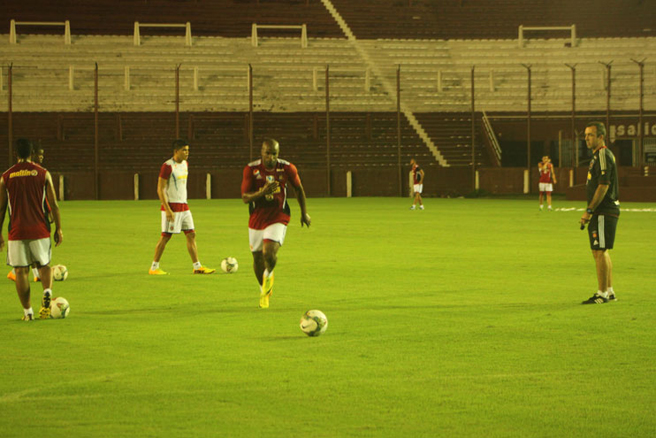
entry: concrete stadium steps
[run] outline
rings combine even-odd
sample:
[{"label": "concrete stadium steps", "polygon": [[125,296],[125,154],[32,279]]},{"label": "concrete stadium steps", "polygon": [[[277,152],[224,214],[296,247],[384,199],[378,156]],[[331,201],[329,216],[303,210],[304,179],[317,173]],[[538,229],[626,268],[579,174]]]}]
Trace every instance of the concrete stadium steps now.
[{"label": "concrete stadium steps", "polygon": [[[89,110],[88,94],[93,92],[94,63],[98,62],[101,103],[107,111],[169,111],[174,99],[175,66],[180,65],[181,108],[190,111],[242,111],[248,106],[247,80],[248,63],[252,65],[256,108],[277,111],[321,111],[324,107],[324,68],[330,64],[332,105],[336,111],[390,111],[395,109],[394,98],[385,91],[382,81],[395,82],[396,65],[402,65],[402,101],[410,102],[413,111],[466,111],[470,104],[470,68],[475,65],[477,107],[490,111],[517,111],[526,107],[526,70],[521,63],[532,65],[532,106],[535,111],[567,111],[571,105],[571,73],[566,63],[577,64],[577,108],[585,112],[605,107],[605,69],[598,61],[612,62],[612,106],[618,110],[634,110],[638,103],[637,91],[639,70],[631,60],[656,57],[656,38],[624,38],[582,39],[576,48],[564,48],[565,40],[530,40],[524,48],[518,48],[516,40],[444,41],[359,40],[384,77],[369,73],[370,89],[365,89],[367,64],[345,39],[312,39],[308,49],[297,48],[297,40],[288,38],[270,38],[254,49],[247,38],[196,38],[193,47],[185,47],[179,39],[172,37],[151,37],[140,47],[134,47],[128,36],[77,36],[71,46],[64,46],[57,36],[27,35],[15,46],[0,37],[0,47],[13,65],[14,106],[17,111],[66,111]],[[656,108],[656,79],[656,69],[646,64],[644,108]],[[1,96],[7,92],[7,70],[4,66]],[[125,89],[125,67],[131,68],[129,90]],[[74,66],[73,90],[69,90],[69,66]],[[194,89],[194,67],[198,67],[197,90]],[[0,110],[6,110],[6,99],[0,99]],[[442,90],[438,90],[438,70],[441,75]],[[600,55],[589,58],[590,50]]]},{"label": "concrete stadium steps", "polygon": [[[134,21],[166,23],[192,23],[192,36],[207,36],[216,35],[233,38],[250,36],[251,23],[300,25],[305,23],[308,27],[308,37],[341,37],[340,29],[322,5],[318,1],[292,0],[263,0],[194,2],[174,0],[124,1],[119,2],[106,0],[91,2],[70,1],[54,3],[44,0],[35,0],[24,4],[18,2],[9,9],[16,15],[8,18],[19,18],[26,21],[56,21],[71,20],[71,31],[72,35],[85,34],[107,34],[132,35]],[[156,34],[163,35],[184,35],[184,29],[142,29],[142,35]],[[266,35],[289,35],[289,32],[269,30]]]},{"label": "concrete stadium steps", "polygon": [[[448,114],[422,113],[415,113],[415,115],[451,166],[470,166],[472,161],[471,156],[471,114],[461,113]],[[484,166],[489,167],[491,164],[483,148],[483,141],[482,134],[479,124],[476,124],[476,132],[475,153],[477,166]]]},{"label": "concrete stadium steps", "polygon": [[[652,36],[656,34],[653,24],[656,20],[656,10],[647,2],[619,2],[611,0],[592,0],[572,2],[567,0],[551,0],[547,2],[536,2],[517,0],[495,0],[437,1],[373,0],[365,2],[354,2],[347,0],[330,0],[349,25],[357,38],[365,39],[482,39],[517,38],[519,25],[532,26],[559,26],[576,24],[578,34],[586,37],[621,36],[635,37],[645,35]],[[539,36],[544,37],[544,33],[535,32]]]},{"label": "concrete stadium steps", "polygon": [[[101,170],[140,171],[157,171],[163,162],[171,156],[171,142],[175,137],[175,113],[99,113],[99,166]],[[95,160],[94,113],[42,113],[16,113],[13,118],[14,138],[27,137],[42,145],[46,150],[49,170],[56,172],[81,171],[93,168]],[[342,113],[331,116],[331,136],[330,159],[333,167],[348,168],[374,166],[396,166],[398,162],[398,150],[396,132],[396,115],[392,113]],[[190,164],[200,171],[208,171],[219,168],[242,168],[250,159],[250,142],[248,136],[248,113],[181,113],[179,122],[180,136],[189,139],[191,145]],[[281,157],[303,166],[315,167],[324,165],[327,159],[326,130],[325,113],[254,113],[254,132],[253,156],[258,157],[262,139],[270,136],[281,143]],[[401,121],[401,161],[405,166],[412,156],[429,166],[434,162],[432,155],[406,120]],[[0,122],[0,128],[6,128],[6,119]]]}]

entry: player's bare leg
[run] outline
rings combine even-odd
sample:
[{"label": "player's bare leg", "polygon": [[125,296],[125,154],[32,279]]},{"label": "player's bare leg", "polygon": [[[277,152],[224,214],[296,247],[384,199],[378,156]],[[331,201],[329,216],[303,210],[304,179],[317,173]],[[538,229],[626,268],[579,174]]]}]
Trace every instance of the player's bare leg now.
[{"label": "player's bare leg", "polygon": [[186,240],[187,246],[188,251],[193,263],[193,274],[211,274],[215,272],[215,269],[206,268],[202,266],[199,260],[196,239],[196,234],[193,230],[191,231],[185,231]]},{"label": "player's bare leg", "polygon": [[551,192],[547,192],[546,196],[547,198],[548,210],[552,210],[552,197]]},{"label": "player's bare leg", "polygon": [[417,202],[419,203],[419,207],[422,211],[424,209],[423,202],[421,195],[421,193],[417,192],[416,193],[416,198],[415,202]]},{"label": "player's bare leg", "polygon": [[608,297],[610,301],[616,301],[616,297],[613,289],[612,282],[612,270],[613,266],[609,251],[607,249],[606,253],[608,254],[608,265],[609,269],[608,270],[607,285]]},{"label": "player's bare leg", "polygon": [[156,246],[155,255],[153,260],[156,262],[160,261],[163,254],[166,246],[167,244],[171,238],[171,234],[166,234],[161,235],[159,240]]},{"label": "player's bare leg", "polygon": [[262,275],[262,283],[261,281],[262,288],[260,296],[260,307],[264,308],[268,308],[269,304],[269,298],[271,298],[274,281],[274,271],[277,261],[277,253],[281,245],[277,242],[264,239],[263,246],[262,256],[265,268]]},{"label": "player's bare leg", "polygon": [[52,269],[49,265],[41,266],[37,265],[38,267],[40,278],[42,285],[43,290],[51,289],[53,284]]},{"label": "player's bare leg", "polygon": [[196,239],[196,234],[194,231],[185,234],[186,238],[186,242],[188,251],[193,263],[195,264],[199,262],[198,253]]},{"label": "player's bare leg", "polygon": [[163,233],[160,238],[156,246],[153,262],[149,271],[149,275],[165,275],[168,274],[159,267],[159,263],[163,254],[167,244],[171,238],[172,235],[167,233]]},{"label": "player's bare leg", "polygon": [[544,192],[540,191],[539,198],[539,207],[541,211],[543,208]]},{"label": "player's bare leg", "polygon": [[28,275],[29,271],[29,267],[17,267],[14,269],[16,276],[16,288],[20,302],[25,312],[26,317],[28,313],[28,310],[31,311],[30,284]]},{"label": "player's bare leg", "polygon": [[610,274],[611,267],[610,256],[607,250],[593,250],[594,255],[596,264],[596,268],[598,280],[598,290],[602,292],[606,292],[608,288],[608,282]]},{"label": "player's bare leg", "polygon": [[258,251],[256,252],[252,252],[253,258],[253,266],[255,275],[258,282],[260,286],[260,292],[261,290],[263,275],[265,270],[265,266],[264,259],[262,251]]},{"label": "player's bare leg", "polygon": [[418,201],[417,200],[417,196],[420,194],[417,192],[413,192],[413,203],[411,207],[410,208],[411,210],[415,210],[416,209],[416,205]]}]

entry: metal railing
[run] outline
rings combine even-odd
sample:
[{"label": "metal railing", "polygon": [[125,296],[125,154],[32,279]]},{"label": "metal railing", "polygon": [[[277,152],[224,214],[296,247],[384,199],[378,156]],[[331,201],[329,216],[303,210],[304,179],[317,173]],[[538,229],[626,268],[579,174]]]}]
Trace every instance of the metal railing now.
[{"label": "metal railing", "polygon": [[487,139],[493,153],[493,156],[498,166],[501,166],[502,161],[501,160],[502,156],[502,152],[497,138],[492,128],[491,124],[487,115],[484,110],[482,120],[484,128],[485,134],[486,139]]}]

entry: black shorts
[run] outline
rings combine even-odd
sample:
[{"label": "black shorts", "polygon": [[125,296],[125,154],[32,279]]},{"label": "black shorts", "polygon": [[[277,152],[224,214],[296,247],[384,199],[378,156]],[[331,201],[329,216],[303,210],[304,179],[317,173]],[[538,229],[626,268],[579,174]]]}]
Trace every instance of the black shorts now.
[{"label": "black shorts", "polygon": [[615,237],[618,220],[619,218],[615,216],[601,215],[593,215],[588,225],[588,231],[591,249],[595,250],[612,249],[614,244]]}]

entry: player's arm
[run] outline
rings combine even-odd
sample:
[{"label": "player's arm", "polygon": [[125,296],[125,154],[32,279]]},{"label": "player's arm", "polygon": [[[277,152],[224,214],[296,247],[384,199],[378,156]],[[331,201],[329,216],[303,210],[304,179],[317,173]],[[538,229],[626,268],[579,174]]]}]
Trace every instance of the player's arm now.
[{"label": "player's arm", "polygon": [[244,170],[241,188],[243,202],[247,204],[263,197],[267,195],[275,193],[279,186],[278,181],[268,182],[261,188],[259,190],[253,191],[253,182],[250,167],[247,166]]},{"label": "player's arm", "polygon": [[59,246],[63,240],[63,235],[61,223],[61,219],[60,212],[55,193],[53,183],[50,172],[46,172],[46,198],[50,206],[52,215],[55,225],[55,232],[54,236],[55,246]]},{"label": "player's arm", "polygon": [[8,203],[8,201],[4,179],[0,177],[0,249],[1,251],[4,247],[5,242],[2,233],[5,216]]},{"label": "player's arm", "polygon": [[296,195],[301,211],[301,226],[306,225],[309,227],[311,224],[311,219],[307,211],[306,200],[306,196],[303,187],[299,180],[298,186],[295,186]]},{"label": "player's arm", "polygon": [[553,180],[553,184],[556,184],[557,182],[555,170],[555,167],[552,165],[550,165],[550,169],[552,180]]},{"label": "player's arm", "polygon": [[424,177],[424,173],[423,169],[420,169],[419,171],[420,177],[420,181],[416,184],[423,184]]},{"label": "player's arm", "polygon": [[296,195],[301,211],[301,226],[306,225],[309,227],[311,224],[311,219],[307,211],[306,200],[306,196],[296,167],[291,163],[286,169],[288,179],[295,188]]},{"label": "player's arm", "polygon": [[174,222],[174,215],[171,209],[168,201],[168,197],[166,191],[168,180],[161,177],[158,177],[157,193],[160,201],[165,210],[166,217],[169,222]]}]

